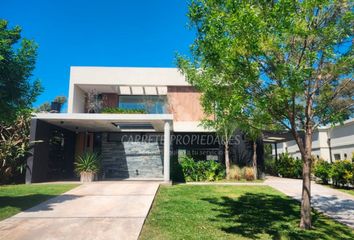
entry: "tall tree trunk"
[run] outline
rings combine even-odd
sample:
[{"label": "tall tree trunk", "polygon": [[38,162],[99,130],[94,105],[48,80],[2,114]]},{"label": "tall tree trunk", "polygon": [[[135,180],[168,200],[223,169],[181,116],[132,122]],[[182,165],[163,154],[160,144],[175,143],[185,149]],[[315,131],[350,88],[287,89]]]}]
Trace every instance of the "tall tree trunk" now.
[{"label": "tall tree trunk", "polygon": [[311,220],[311,166],[312,158],[311,160],[312,140],[312,130],[306,130],[305,139],[305,145],[301,152],[302,157],[303,161],[303,176],[302,193],[301,210],[301,214],[300,227],[304,229],[309,229],[312,227]]},{"label": "tall tree trunk", "polygon": [[229,179],[230,179],[230,166],[229,151],[229,146],[227,142],[224,145],[225,156],[225,160],[226,174],[226,178]]},{"label": "tall tree trunk", "polygon": [[253,166],[255,179],[258,179],[257,161],[257,144],[255,139],[253,142]]}]

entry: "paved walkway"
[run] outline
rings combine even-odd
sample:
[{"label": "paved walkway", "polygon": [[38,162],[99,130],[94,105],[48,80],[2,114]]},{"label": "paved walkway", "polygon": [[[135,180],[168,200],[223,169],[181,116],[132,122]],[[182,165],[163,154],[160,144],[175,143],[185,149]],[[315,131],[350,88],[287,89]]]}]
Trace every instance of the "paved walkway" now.
[{"label": "paved walkway", "polygon": [[154,198],[159,185],[159,182],[124,182],[99,182],[84,184],[64,194],[49,200],[5,220],[0,222],[0,239],[14,239],[27,240],[31,239],[42,240],[65,240],[81,240],[102,239],[106,240],[115,239],[137,239]]},{"label": "paved walkway", "polygon": [[[311,202],[313,207],[319,211],[332,218],[353,228],[354,228],[354,196],[325,186],[312,182],[311,189],[312,198]],[[287,195],[300,201],[301,199],[302,184],[302,180],[273,177],[267,177],[266,184],[286,194]]]}]

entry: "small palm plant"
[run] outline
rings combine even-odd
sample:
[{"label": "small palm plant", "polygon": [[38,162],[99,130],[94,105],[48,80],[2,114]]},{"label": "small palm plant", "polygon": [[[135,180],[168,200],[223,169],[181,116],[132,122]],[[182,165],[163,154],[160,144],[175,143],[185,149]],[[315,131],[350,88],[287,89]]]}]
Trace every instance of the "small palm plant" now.
[{"label": "small palm plant", "polygon": [[96,153],[90,152],[84,152],[83,154],[78,156],[76,159],[75,166],[75,170],[78,175],[80,175],[80,181],[83,182],[91,182],[93,181],[95,176],[98,172],[100,168],[99,157]]}]

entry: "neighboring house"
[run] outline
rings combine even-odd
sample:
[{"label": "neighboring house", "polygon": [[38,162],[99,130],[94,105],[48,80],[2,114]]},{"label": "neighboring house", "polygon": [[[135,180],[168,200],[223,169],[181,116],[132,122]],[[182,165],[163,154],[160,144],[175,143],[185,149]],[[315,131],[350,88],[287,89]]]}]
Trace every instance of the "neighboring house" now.
[{"label": "neighboring house", "polygon": [[[200,121],[204,117],[202,108],[199,101],[200,95],[186,80],[182,74],[175,68],[129,68],[107,67],[71,67],[68,103],[68,113],[38,113],[31,120],[31,140],[36,142],[32,150],[32,155],[28,160],[28,168],[26,174],[26,183],[74,178],[73,165],[75,156],[85,151],[95,151],[101,153],[102,169],[99,178],[108,179],[141,179],[170,180],[170,159],[181,154],[189,153],[200,159],[218,159],[219,144],[215,140],[215,135],[200,126]],[[99,113],[101,109],[106,107],[125,109],[143,109],[146,113],[124,114]]]},{"label": "neighboring house", "polygon": [[[317,158],[321,158],[327,161],[342,160],[346,159],[351,160],[354,152],[354,119],[349,119],[343,123],[343,125],[338,124],[334,126],[327,126],[318,128],[315,132],[313,137],[312,148],[312,155]],[[275,139],[278,143],[273,145],[272,152],[273,156],[278,155],[282,153],[287,152],[294,157],[301,159],[301,155],[297,146],[296,142],[293,140],[289,141],[281,142],[281,138]]]}]

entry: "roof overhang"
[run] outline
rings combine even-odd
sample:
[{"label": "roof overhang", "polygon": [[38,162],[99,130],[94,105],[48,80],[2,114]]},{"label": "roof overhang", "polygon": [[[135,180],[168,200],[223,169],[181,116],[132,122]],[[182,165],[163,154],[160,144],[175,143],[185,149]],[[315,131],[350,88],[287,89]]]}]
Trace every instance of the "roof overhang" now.
[{"label": "roof overhang", "polygon": [[142,85],[138,86],[134,85],[114,85],[94,84],[75,84],[75,85],[85,92],[89,92],[94,91],[98,93],[114,93],[120,95],[149,95],[147,96],[154,95],[167,95],[167,86],[150,86]]},{"label": "roof overhang", "polygon": [[[268,143],[278,143],[290,141],[294,140],[293,136],[292,136],[291,132],[287,131],[263,131],[263,142]],[[299,131],[298,134],[301,136],[303,136],[303,132]]]},{"label": "roof overhang", "polygon": [[[124,131],[135,132],[164,132],[164,124],[166,121],[171,123],[171,131],[173,127],[172,121],[174,116],[170,114],[100,114],[78,113],[38,113],[33,116],[33,119],[37,119],[67,129],[71,131],[80,132],[120,132]],[[148,128],[144,126],[152,126],[152,128]],[[123,130],[121,126],[125,126]]]}]

